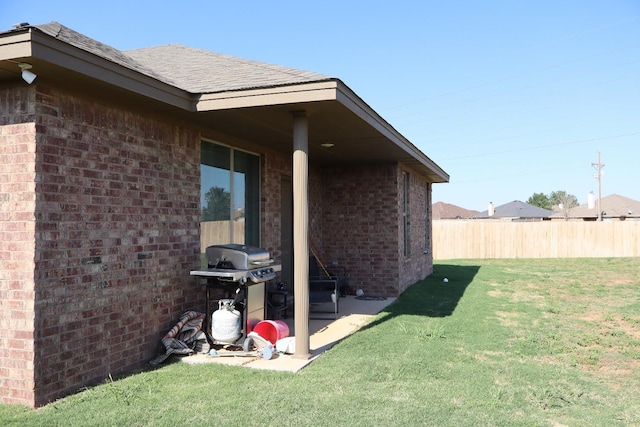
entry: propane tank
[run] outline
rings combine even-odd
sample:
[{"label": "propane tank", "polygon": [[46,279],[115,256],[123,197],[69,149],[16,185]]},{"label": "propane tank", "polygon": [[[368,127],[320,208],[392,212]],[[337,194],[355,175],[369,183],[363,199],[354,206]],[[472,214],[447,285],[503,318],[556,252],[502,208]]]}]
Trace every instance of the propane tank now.
[{"label": "propane tank", "polygon": [[211,323],[211,336],[215,342],[233,344],[239,339],[242,334],[241,331],[241,317],[239,311],[235,310],[234,304],[234,300],[230,299],[221,299],[219,302],[219,308],[212,314]]}]

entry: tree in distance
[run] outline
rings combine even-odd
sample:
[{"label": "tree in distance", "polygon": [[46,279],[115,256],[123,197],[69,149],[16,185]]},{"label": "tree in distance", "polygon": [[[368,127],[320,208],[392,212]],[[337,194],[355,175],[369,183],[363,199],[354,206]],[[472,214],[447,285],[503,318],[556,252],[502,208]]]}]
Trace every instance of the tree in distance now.
[{"label": "tree in distance", "polygon": [[202,210],[202,221],[210,221],[229,220],[230,214],[230,205],[231,201],[230,192],[223,188],[214,186],[210,188],[208,192],[205,195],[206,206]]},{"label": "tree in distance", "polygon": [[534,193],[527,201],[526,203],[531,205],[550,210],[551,208],[551,203],[548,196],[543,193]]},{"label": "tree in distance", "polygon": [[543,193],[534,193],[527,201],[528,204],[550,210],[561,210],[566,220],[570,209],[579,205],[577,197],[560,190],[558,191],[552,191],[548,196]]}]

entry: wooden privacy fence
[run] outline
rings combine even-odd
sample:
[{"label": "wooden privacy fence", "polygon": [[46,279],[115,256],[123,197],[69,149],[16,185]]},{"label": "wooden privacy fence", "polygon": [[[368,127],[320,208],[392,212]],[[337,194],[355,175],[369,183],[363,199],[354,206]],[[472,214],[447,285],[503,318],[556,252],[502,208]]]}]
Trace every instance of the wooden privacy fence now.
[{"label": "wooden privacy fence", "polygon": [[[201,229],[201,249],[204,253],[204,249],[209,246],[215,244],[224,244],[231,243],[230,234],[230,221],[226,220],[221,221],[209,221],[200,223]],[[235,243],[244,243],[245,220],[242,218],[233,222],[234,230],[234,239]]]},{"label": "wooden privacy fence", "polygon": [[533,222],[472,221],[465,220],[433,220],[433,251],[434,259],[518,258],[568,258],[591,257],[640,257],[640,221],[592,222],[553,221]]}]

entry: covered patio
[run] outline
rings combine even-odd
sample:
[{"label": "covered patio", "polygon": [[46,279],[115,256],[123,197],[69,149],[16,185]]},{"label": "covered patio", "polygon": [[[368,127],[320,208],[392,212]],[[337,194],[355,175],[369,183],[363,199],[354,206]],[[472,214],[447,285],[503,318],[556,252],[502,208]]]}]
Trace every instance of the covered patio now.
[{"label": "covered patio", "polygon": [[[310,358],[297,358],[290,354],[277,353],[269,361],[259,357],[246,356],[228,357],[212,357],[205,354],[196,354],[189,356],[178,356],[182,362],[190,364],[215,363],[259,369],[279,371],[296,372],[302,369],[345,338],[363,328],[397,299],[392,297],[358,297],[350,295],[340,299],[340,314],[337,319],[333,319],[325,313],[319,313],[312,310],[309,314],[308,328],[310,347]],[[289,328],[289,336],[295,337],[295,320],[289,316],[284,320]]]}]

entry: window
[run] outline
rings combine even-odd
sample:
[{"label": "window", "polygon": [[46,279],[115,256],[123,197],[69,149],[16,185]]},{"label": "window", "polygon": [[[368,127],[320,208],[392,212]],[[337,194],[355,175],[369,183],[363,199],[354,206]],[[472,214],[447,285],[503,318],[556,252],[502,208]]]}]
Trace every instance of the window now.
[{"label": "window", "polygon": [[403,253],[406,258],[410,255],[410,238],[409,240],[410,232],[410,219],[409,212],[410,214],[409,197],[409,187],[410,189],[409,175],[407,172],[403,172],[403,246],[404,248]]},{"label": "window", "polygon": [[425,232],[424,241],[424,249],[425,253],[431,250],[431,218],[432,214],[431,209],[431,184],[427,182],[425,183],[424,204],[424,216],[425,214],[424,223]]},{"label": "window", "polygon": [[201,247],[202,252],[207,246],[218,244],[238,243],[256,246],[260,245],[260,232],[259,228],[260,210],[259,201],[260,175],[259,156],[214,143],[202,141],[201,146]]}]

